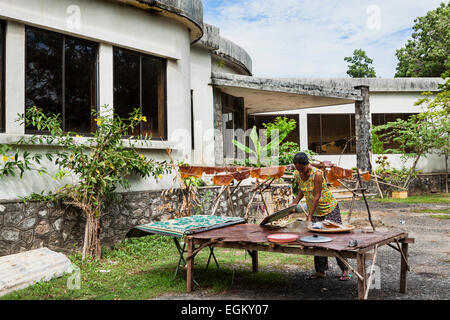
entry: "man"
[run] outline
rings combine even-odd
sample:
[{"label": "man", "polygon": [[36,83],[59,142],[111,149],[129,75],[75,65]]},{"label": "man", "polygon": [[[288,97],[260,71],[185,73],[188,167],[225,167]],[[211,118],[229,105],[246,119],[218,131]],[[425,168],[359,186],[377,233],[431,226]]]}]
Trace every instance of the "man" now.
[{"label": "man", "polygon": [[[339,206],[336,200],[330,191],[323,176],[322,171],[314,167],[309,161],[308,155],[302,152],[295,155],[294,160],[294,164],[297,170],[294,179],[298,186],[298,194],[292,205],[297,205],[304,196],[305,198],[309,213],[307,219],[308,223],[316,222],[326,220],[342,223]],[[325,271],[328,270],[328,258],[315,256],[314,259],[316,273],[310,276],[309,279],[313,280],[321,278],[325,278]],[[339,279],[342,281],[346,281],[350,279],[349,271],[347,266],[342,261],[337,258],[337,263],[342,271],[342,275]]]}]

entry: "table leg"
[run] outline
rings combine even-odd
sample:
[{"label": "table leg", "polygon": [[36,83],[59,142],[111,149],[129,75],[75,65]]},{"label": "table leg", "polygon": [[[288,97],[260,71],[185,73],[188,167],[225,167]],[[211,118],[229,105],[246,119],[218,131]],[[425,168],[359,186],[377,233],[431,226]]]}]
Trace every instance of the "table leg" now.
[{"label": "table leg", "polygon": [[191,257],[192,254],[194,249],[194,242],[192,238],[188,237],[186,239],[188,248],[187,249],[187,270],[186,281],[187,291],[189,294],[192,290],[193,280],[194,259],[194,256]]},{"label": "table leg", "polygon": [[253,273],[257,273],[258,271],[258,251],[254,250],[249,250],[251,251],[248,251],[250,256],[252,259],[252,271]]},{"label": "table leg", "polygon": [[408,243],[402,243],[401,248],[403,255],[400,256],[401,262],[400,284],[400,292],[402,293],[406,293],[407,291],[407,277],[408,267],[407,263],[408,257]]},{"label": "table leg", "polygon": [[367,284],[366,281],[367,276],[366,273],[365,262],[366,258],[364,253],[358,253],[357,256],[357,267],[358,273],[363,277],[362,281],[358,276],[358,300],[363,300],[364,298]]}]

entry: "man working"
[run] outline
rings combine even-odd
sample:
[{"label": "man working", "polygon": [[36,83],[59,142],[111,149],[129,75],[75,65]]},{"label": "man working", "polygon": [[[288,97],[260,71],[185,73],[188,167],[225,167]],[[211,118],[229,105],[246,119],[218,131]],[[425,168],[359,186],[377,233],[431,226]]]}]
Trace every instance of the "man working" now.
[{"label": "man working", "polygon": [[[294,179],[298,186],[298,194],[292,205],[298,204],[304,196],[308,209],[308,213],[307,222],[312,223],[327,220],[333,221],[338,223],[342,223],[339,206],[336,200],[330,191],[323,176],[322,171],[312,166],[307,155],[302,152],[295,155],[293,162],[297,170]],[[328,258],[315,256],[314,259],[316,273],[309,277],[310,280],[321,278],[325,278],[325,271],[328,270]],[[342,276],[338,279],[345,281],[350,279],[348,268],[341,260],[337,259],[337,263],[342,271]]]}]

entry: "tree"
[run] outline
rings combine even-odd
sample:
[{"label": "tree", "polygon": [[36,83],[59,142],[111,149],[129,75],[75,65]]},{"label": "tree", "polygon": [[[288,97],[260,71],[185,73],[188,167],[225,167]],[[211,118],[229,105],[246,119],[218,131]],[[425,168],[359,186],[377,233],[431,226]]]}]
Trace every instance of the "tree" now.
[{"label": "tree", "polygon": [[394,77],[439,77],[446,70],[445,66],[450,60],[450,3],[442,3],[439,7],[428,12],[426,16],[415,18],[414,23],[412,37],[403,48],[396,51],[396,55],[398,59],[397,71]]},{"label": "tree", "polygon": [[431,130],[434,137],[433,144],[433,152],[444,157],[445,161],[446,175],[446,191],[448,194],[448,161],[450,150],[450,77],[450,70],[447,70],[442,76],[443,80],[447,79],[444,84],[439,84],[439,90],[434,98],[431,97],[434,95],[430,92],[425,92],[421,94],[425,97],[416,102],[415,105],[424,106],[426,111],[418,115],[419,118],[429,123],[429,130]]},{"label": "tree", "polygon": [[412,167],[410,169],[403,186],[405,188],[409,185],[411,178],[415,173],[418,162],[421,157],[426,157],[434,147],[434,141],[436,138],[436,132],[431,130],[430,129],[430,123],[426,121],[422,121],[417,115],[413,115],[408,120],[398,119],[396,121],[377,126],[373,128],[373,132],[378,135],[380,140],[386,143],[393,143],[399,146],[398,147],[385,150],[386,153],[392,152],[401,154],[404,159],[412,158],[414,159]]},{"label": "tree", "polygon": [[119,185],[126,189],[130,188],[129,177],[134,174],[141,177],[152,176],[157,179],[164,173],[170,172],[171,168],[169,164],[164,161],[158,162],[148,159],[137,151],[137,144],[145,145],[150,140],[149,136],[141,137],[137,140],[129,139],[124,141],[123,137],[143,121],[148,120],[140,114],[138,109],[133,110],[128,119],[123,119],[117,116],[100,116],[94,110],[92,114],[97,124],[97,130],[83,143],[76,139],[77,135],[72,132],[64,132],[62,128],[62,122],[59,115],[46,116],[40,109],[35,107],[27,109],[25,115],[19,115],[19,120],[30,126],[49,132],[48,136],[36,136],[21,139],[21,144],[37,144],[45,142],[49,144],[55,144],[60,147],[56,152],[46,154],[47,158],[55,163],[58,169],[54,177],[60,179],[71,172],[78,176],[78,181],[72,184],[65,185],[54,192],[33,194],[26,199],[46,201],[60,201],[79,208],[86,215],[86,222],[83,252],[83,259],[88,256],[97,258],[101,258],[100,229],[100,220],[107,201],[114,199],[116,189]]},{"label": "tree", "polygon": [[372,59],[368,57],[365,51],[361,49],[355,49],[352,57],[345,57],[344,60],[349,63],[347,73],[350,77],[355,78],[375,78],[376,74],[374,68],[370,66],[372,65],[373,61]]}]

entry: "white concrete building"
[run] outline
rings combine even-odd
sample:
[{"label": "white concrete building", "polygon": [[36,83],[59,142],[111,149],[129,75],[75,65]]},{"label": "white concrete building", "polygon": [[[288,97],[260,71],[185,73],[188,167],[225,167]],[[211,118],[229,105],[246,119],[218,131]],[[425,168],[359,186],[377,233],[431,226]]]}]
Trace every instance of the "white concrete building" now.
[{"label": "white concrete building", "polygon": [[[151,145],[141,148],[145,156],[160,159],[167,158],[166,148],[172,149],[172,159],[206,165],[221,164],[236,129],[247,130],[250,115],[263,112],[294,113],[299,115],[299,135],[302,148],[309,147],[308,134],[308,115],[323,113],[351,114],[360,109],[366,116],[355,119],[356,126],[367,123],[368,106],[363,91],[354,86],[369,85],[372,92],[370,102],[373,113],[411,113],[414,100],[421,90],[426,91],[435,90],[440,79],[421,80],[411,79],[402,80],[390,79],[379,83],[347,82],[343,80],[291,79],[262,79],[252,77],[252,60],[244,49],[221,36],[218,28],[203,22],[202,0],[0,0],[1,64],[0,143],[11,143],[28,134],[45,134],[25,127],[16,121],[18,114],[24,114],[25,108],[35,105],[49,112],[62,114],[64,128],[83,135],[95,130],[95,123],[90,115],[91,108],[105,113],[105,106],[113,106],[116,113],[124,117],[137,106],[150,121],[140,128],[140,133],[152,133],[154,138]],[[45,189],[54,189],[72,178],[59,182],[28,172],[23,179],[9,178],[0,180],[0,199],[12,199]],[[171,176],[157,182],[151,179],[133,181],[132,191],[159,189],[174,185]],[[341,161],[334,155],[324,155],[322,159],[330,159],[344,166],[355,166],[356,155],[344,155]],[[431,160],[420,165],[427,170],[434,171],[443,166]],[[32,152],[41,151],[50,147],[44,146],[24,148]],[[364,157],[369,152],[360,152],[358,157]],[[358,142],[366,150],[370,145]]]}]

